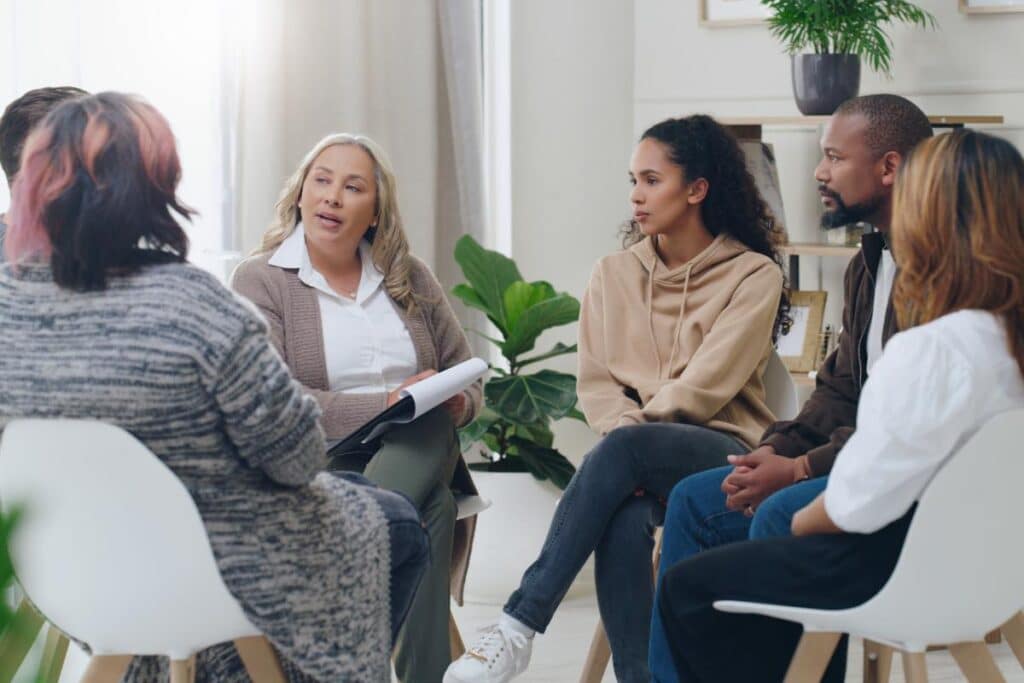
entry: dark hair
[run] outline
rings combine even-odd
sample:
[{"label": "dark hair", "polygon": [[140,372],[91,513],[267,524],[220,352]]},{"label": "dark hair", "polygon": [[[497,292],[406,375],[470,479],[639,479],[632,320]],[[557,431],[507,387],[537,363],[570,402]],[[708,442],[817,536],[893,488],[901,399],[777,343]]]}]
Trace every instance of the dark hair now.
[{"label": "dark hair", "polygon": [[0,164],[7,178],[8,184],[12,183],[20,167],[20,157],[26,140],[30,132],[58,105],[67,100],[88,94],[86,91],[72,86],[38,88],[28,91],[8,105],[0,118]]},{"label": "dark hair", "polygon": [[[697,114],[682,118],[668,119],[656,124],[645,131],[640,139],[654,139],[667,147],[671,161],[680,166],[688,183],[704,177],[708,184],[707,195],[700,205],[703,222],[711,235],[725,234],[743,244],[753,251],[770,257],[782,271],[782,261],[777,246],[784,241],[784,235],[776,226],[772,213],[758,192],[753,178],[747,169],[745,158],[733,134],[708,115]],[[784,277],[784,285],[772,333],[773,343],[781,333],[785,333],[791,324],[788,285]],[[638,225],[631,221],[624,230],[623,241],[625,247],[643,239]]]},{"label": "dark hair", "polygon": [[109,92],[68,101],[56,108],[31,134],[25,148],[22,169],[14,185],[6,250],[11,262],[38,256],[49,257],[55,282],[62,287],[81,291],[105,289],[109,274],[134,272],[147,264],[185,261],[189,240],[171,212],[189,220],[193,212],[175,196],[181,172],[172,132],[164,117],[150,105],[133,96]]},{"label": "dark hair", "polygon": [[907,99],[897,95],[887,94],[872,94],[853,98],[842,103],[834,112],[834,116],[861,114],[867,118],[868,124],[865,130],[865,142],[877,158],[890,151],[895,151],[905,158],[914,147],[923,140],[932,136],[933,131],[928,118],[921,109]]}]

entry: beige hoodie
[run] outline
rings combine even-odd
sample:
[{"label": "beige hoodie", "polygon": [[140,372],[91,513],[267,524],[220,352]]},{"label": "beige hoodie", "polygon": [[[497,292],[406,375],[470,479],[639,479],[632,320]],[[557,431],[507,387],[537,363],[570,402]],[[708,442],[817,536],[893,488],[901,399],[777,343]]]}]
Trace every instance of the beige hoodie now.
[{"label": "beige hoodie", "polygon": [[774,261],[721,234],[705,250],[683,265],[669,271],[658,256],[650,238],[598,261],[583,300],[580,323],[578,394],[581,406],[591,426],[602,434],[622,425],[650,422],[678,422],[705,426],[731,434],[753,447],[774,418],[765,403],[763,376],[771,348],[771,336],[784,278]]}]

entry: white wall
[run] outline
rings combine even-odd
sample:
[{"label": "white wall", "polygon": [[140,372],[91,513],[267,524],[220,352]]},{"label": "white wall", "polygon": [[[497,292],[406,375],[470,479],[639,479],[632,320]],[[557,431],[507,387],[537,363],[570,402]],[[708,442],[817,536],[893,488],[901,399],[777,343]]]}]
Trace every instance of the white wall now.
[{"label": "white wall", "polygon": [[[699,26],[696,0],[644,0],[635,4],[634,134],[665,117],[701,112],[724,116],[798,115],[791,92],[789,60],[764,25],[723,28]],[[1024,150],[1024,13],[967,16],[957,11],[957,0],[921,0],[917,3],[936,16],[940,28],[933,32],[896,26],[890,33],[894,42],[894,76],[891,81],[865,70],[862,75],[861,93],[892,92],[908,97],[930,114],[1003,114],[1007,123],[990,131],[1007,137]],[[816,127],[766,129],[765,138],[775,144],[786,215],[792,241],[819,241],[817,222],[820,209],[811,172],[818,159]],[[820,262],[824,285],[833,292],[825,320],[837,323],[841,302],[842,259],[803,258],[801,268],[801,288],[819,288],[818,267]]]},{"label": "white wall", "polygon": [[[629,216],[627,172],[632,143],[633,107],[633,2],[621,0],[514,0],[511,4],[511,154],[512,158],[511,197],[512,252],[526,280],[548,280],[558,289],[581,297],[594,262],[617,247],[617,225]],[[576,463],[595,439],[583,424],[564,420],[556,425],[556,446]],[[545,351],[556,341],[575,342],[576,326],[567,326],[540,338],[537,348]],[[554,368],[575,373],[574,355],[552,364]]]}]

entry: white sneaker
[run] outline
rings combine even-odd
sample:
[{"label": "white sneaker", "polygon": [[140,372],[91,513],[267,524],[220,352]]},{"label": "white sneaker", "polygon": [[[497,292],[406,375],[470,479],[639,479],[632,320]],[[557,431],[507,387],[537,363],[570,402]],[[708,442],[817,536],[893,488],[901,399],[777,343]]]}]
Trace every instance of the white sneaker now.
[{"label": "white sneaker", "polygon": [[525,671],[528,665],[532,648],[532,639],[505,624],[499,623],[486,628],[475,644],[449,666],[443,679],[443,683],[505,683]]}]

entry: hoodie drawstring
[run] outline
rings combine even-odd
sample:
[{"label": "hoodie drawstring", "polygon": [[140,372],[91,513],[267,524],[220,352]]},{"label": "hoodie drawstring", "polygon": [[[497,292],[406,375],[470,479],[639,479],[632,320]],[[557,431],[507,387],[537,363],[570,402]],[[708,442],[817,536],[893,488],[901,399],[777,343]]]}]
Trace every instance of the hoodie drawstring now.
[{"label": "hoodie drawstring", "polygon": [[[692,265],[686,268],[684,280],[684,284],[681,304],[673,337],[673,343],[669,358],[668,367],[669,373],[671,371],[676,353],[679,347],[681,327],[684,316],[689,282],[692,269]],[[660,366],[659,368],[659,377],[660,375]]]},{"label": "hoodie drawstring", "polygon": [[[692,265],[688,265],[685,270],[682,298],[673,336],[673,341],[666,369],[670,372],[679,346],[679,337],[685,310],[689,282],[692,269]],[[647,307],[650,337],[657,361],[657,378],[664,379],[663,366],[654,330],[653,315],[653,292],[654,270],[649,271],[647,299]]]}]

